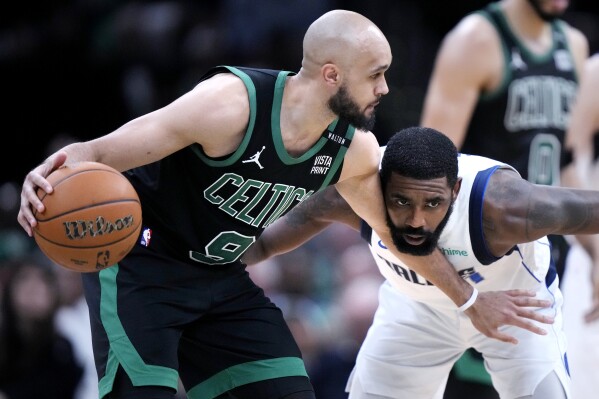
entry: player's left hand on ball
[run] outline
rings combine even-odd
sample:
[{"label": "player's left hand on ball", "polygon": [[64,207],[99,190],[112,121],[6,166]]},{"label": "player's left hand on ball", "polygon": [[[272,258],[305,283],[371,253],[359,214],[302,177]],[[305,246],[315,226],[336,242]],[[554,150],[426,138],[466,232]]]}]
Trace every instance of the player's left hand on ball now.
[{"label": "player's left hand on ball", "polygon": [[42,163],[28,173],[25,178],[22,188],[21,193],[20,209],[16,219],[30,237],[33,237],[33,227],[37,226],[37,221],[34,215],[33,208],[38,212],[43,212],[45,208],[37,193],[38,187],[47,193],[51,193],[53,188],[46,179],[49,174],[65,163],[67,156],[66,152],[62,151],[58,151],[49,157]]},{"label": "player's left hand on ball", "polygon": [[517,338],[499,331],[500,326],[511,325],[519,327],[540,335],[548,333],[531,321],[547,324],[554,323],[554,318],[540,313],[534,308],[549,308],[552,304],[547,300],[535,299],[535,291],[521,290],[509,290],[505,291],[481,292],[473,305],[465,312],[470,318],[474,326],[485,336],[509,343],[518,344]]}]

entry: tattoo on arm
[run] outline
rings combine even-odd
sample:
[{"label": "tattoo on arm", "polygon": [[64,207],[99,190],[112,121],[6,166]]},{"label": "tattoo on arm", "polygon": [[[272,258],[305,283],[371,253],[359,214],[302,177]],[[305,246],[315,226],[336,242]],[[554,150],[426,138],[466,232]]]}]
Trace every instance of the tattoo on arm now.
[{"label": "tattoo on arm", "polygon": [[315,193],[309,198],[305,200],[294,208],[287,216],[287,223],[293,227],[300,227],[306,224],[313,223],[314,221],[321,222],[343,221],[345,216],[353,214],[353,210],[349,206],[346,201],[342,198],[334,187],[330,187],[322,191]]},{"label": "tattoo on arm", "polygon": [[542,189],[541,198],[545,200],[533,201],[532,200],[529,213],[530,215],[528,219],[531,225],[530,229],[547,229],[552,230],[557,234],[572,234],[585,231],[593,222],[593,214],[592,210],[580,194],[569,189],[556,187],[547,187]]},{"label": "tattoo on arm", "polygon": [[571,234],[582,233],[592,228],[594,214],[593,207],[597,205],[597,200],[585,197],[592,193],[560,187],[537,185],[516,177],[512,172],[502,173],[495,173],[499,176],[494,176],[494,184],[490,184],[485,194],[485,202],[491,202],[490,210],[484,220],[485,228],[492,230],[498,229],[502,226],[513,233],[520,232],[521,239],[531,241],[548,234]]}]

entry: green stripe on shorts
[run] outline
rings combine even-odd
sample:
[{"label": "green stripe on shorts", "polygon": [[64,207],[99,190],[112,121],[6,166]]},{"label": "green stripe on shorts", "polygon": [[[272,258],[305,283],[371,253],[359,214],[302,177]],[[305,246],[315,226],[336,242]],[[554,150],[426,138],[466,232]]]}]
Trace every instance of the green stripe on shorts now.
[{"label": "green stripe on shorts", "polygon": [[178,386],[178,372],[173,369],[161,366],[149,365],[145,363],[129,339],[118,316],[117,309],[117,289],[116,278],[118,270],[118,264],[102,270],[99,275],[101,287],[100,311],[102,323],[110,342],[110,351],[105,374],[99,384],[100,398],[111,391],[118,364],[121,364],[134,386],[166,386],[176,390]]},{"label": "green stripe on shorts", "polygon": [[222,371],[192,388],[187,393],[189,399],[211,399],[239,386],[255,382],[276,378],[295,376],[302,376],[307,377],[307,373],[302,359],[295,357],[286,357],[250,362],[233,366]]}]

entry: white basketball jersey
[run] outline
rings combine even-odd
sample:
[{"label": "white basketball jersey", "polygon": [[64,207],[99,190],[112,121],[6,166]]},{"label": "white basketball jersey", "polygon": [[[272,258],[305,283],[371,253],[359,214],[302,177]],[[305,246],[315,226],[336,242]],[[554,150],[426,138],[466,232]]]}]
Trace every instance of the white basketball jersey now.
[{"label": "white basketball jersey", "polygon": [[[483,199],[488,181],[493,172],[499,168],[514,169],[509,165],[487,158],[473,155],[459,154],[459,176],[462,180],[461,188],[452,213],[445,228],[440,237],[438,245],[462,277],[481,292],[503,290],[507,287],[511,289],[530,289],[535,290],[549,285],[555,278],[555,268],[551,266],[550,245],[546,237],[533,242],[517,245],[505,256],[497,258],[488,251],[483,235],[482,218]],[[425,302],[430,306],[455,309],[456,305],[440,290],[421,276],[417,274],[390,252],[371,228],[363,222],[362,235],[367,241],[382,275],[397,289],[415,301]]]}]

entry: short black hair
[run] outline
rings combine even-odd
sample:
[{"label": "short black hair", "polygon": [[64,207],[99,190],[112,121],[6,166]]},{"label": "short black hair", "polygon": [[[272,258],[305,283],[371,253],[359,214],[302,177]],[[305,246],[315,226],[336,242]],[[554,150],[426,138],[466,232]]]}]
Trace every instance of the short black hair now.
[{"label": "short black hair", "polygon": [[387,186],[390,176],[394,172],[403,176],[421,180],[427,180],[446,177],[449,187],[453,187],[457,181],[458,175],[458,152],[452,141],[444,134],[434,129],[425,127],[409,127],[396,133],[389,139],[382,159],[380,172],[383,189]]}]

